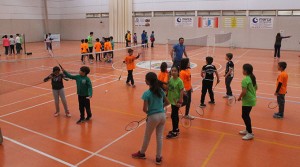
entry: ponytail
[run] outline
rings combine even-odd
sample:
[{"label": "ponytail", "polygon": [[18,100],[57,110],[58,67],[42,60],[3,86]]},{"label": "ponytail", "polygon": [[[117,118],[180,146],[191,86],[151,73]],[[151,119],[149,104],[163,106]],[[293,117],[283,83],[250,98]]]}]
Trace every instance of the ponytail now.
[{"label": "ponytail", "polygon": [[250,64],[245,64],[243,65],[243,69],[247,74],[248,75],[249,75],[252,81],[253,86],[256,87],[257,86],[255,74],[254,76],[253,72],[253,66]]},{"label": "ponytail", "polygon": [[147,80],[150,87],[150,91],[156,95],[156,96],[160,98],[162,97],[161,92],[161,88],[159,84],[159,82],[157,78],[157,75],[155,73],[151,72],[150,72],[146,74],[146,82]]}]

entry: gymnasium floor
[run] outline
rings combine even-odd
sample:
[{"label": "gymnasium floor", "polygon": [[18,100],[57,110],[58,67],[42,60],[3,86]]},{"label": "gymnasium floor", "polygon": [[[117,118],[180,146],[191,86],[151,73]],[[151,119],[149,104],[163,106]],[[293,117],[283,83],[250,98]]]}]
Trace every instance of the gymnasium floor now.
[{"label": "gymnasium floor", "polygon": [[[72,81],[64,82],[67,100],[72,117],[67,119],[64,114],[62,105],[60,117],[53,117],[55,110],[50,82],[28,87],[28,81],[41,80],[50,74],[53,66],[57,65],[52,58],[48,58],[43,43],[29,43],[26,49],[34,54],[26,60],[22,60],[25,56],[20,56],[18,62],[1,55],[0,60],[0,77],[1,83],[5,83],[11,87],[22,84],[27,86],[0,95],[0,125],[5,140],[0,147],[0,166],[24,167],[93,166],[142,166],[146,167],[155,166],[155,132],[152,136],[150,144],[146,153],[147,160],[140,160],[131,158],[131,154],[139,150],[142,144],[145,124],[133,131],[128,132],[124,130],[125,125],[132,121],[142,119],[145,115],[142,111],[142,104],[141,95],[148,88],[144,81],[144,76],[149,70],[140,68],[134,69],[134,78],[136,82],[136,88],[128,87],[125,83],[127,72],[124,72],[120,81],[118,79],[121,72],[121,64],[122,56],[117,55],[113,64],[98,62],[91,65],[87,64],[91,69],[90,77],[93,85],[93,97],[91,101],[91,105],[93,116],[90,122],[77,125],[76,122],[79,118],[78,104],[76,92],[76,83]],[[215,89],[216,105],[207,105],[204,116],[199,116],[195,111],[195,107],[191,107],[190,114],[196,116],[190,128],[186,129],[180,125],[181,133],[177,139],[163,139],[163,162],[160,166],[171,167],[220,167],[264,167],[268,166],[285,167],[300,167],[300,130],[299,126],[300,114],[300,63],[299,52],[282,51],[282,60],[287,62],[287,71],[289,75],[288,90],[286,97],[285,118],[281,120],[271,118],[276,109],[268,109],[268,103],[275,100],[274,92],[277,75],[277,60],[273,60],[273,50],[215,48],[214,63],[222,77],[225,69],[225,53],[230,52],[234,53],[235,77],[231,85],[235,96],[238,96],[241,90],[240,85],[242,78],[242,65],[249,62],[253,65],[258,84],[257,99],[257,104],[251,112],[253,131],[255,138],[251,141],[243,141],[237,131],[245,129],[241,114],[241,101],[230,107],[222,97],[225,93],[224,77]],[[81,65],[79,56],[61,57],[62,56],[78,54],[78,41],[65,41],[58,45],[54,44],[54,53],[64,68],[70,71],[78,71]],[[187,52],[192,62],[197,64],[197,67],[192,69],[192,82],[194,90],[192,100],[195,105],[199,104],[201,89],[201,82],[200,71],[205,62],[206,48],[187,48]],[[149,60],[152,54],[152,60],[164,60],[169,58],[166,52],[166,45],[157,45],[152,49],[146,49],[143,59],[136,61]],[[171,128],[170,109],[168,109],[168,116],[164,136]],[[124,44],[118,44],[117,48],[123,48]],[[6,88],[1,84],[1,89]]]}]

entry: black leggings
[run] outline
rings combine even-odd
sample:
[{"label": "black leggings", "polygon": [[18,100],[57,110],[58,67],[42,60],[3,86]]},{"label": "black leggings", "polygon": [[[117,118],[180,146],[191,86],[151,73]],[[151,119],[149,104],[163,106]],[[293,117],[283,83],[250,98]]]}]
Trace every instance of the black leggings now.
[{"label": "black leggings", "polygon": [[171,113],[172,125],[173,129],[172,131],[174,132],[178,131],[179,127],[178,129],[179,119],[179,114],[178,116],[179,107],[178,107],[175,105],[171,105],[171,109],[172,109]]},{"label": "black leggings", "polygon": [[249,132],[247,133],[252,133],[252,129],[251,122],[250,113],[252,109],[252,106],[242,106],[242,117],[244,121],[246,128],[246,130]]},{"label": "black leggings", "polygon": [[281,45],[274,45],[274,59],[277,55],[278,58],[280,58],[280,51]]},{"label": "black leggings", "polygon": [[10,52],[11,54],[15,54],[15,52],[14,45],[10,45]]},{"label": "black leggings", "polygon": [[128,70],[128,74],[127,78],[126,83],[130,83],[128,82],[131,81],[131,84],[134,85],[133,72],[133,70]]},{"label": "black leggings", "polygon": [[191,94],[192,96],[191,90],[187,91],[186,90],[187,96],[184,96],[185,99],[186,97],[186,106],[185,115],[189,115],[190,106],[191,102]]}]

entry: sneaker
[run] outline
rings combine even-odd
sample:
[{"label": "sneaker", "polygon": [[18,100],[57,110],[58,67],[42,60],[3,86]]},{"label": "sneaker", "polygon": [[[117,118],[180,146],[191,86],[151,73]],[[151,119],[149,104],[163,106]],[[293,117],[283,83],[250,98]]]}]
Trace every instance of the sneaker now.
[{"label": "sneaker", "polygon": [[131,84],[127,82],[126,81],[127,86],[131,86]]},{"label": "sneaker", "polygon": [[55,112],[57,113],[54,113],[54,117],[55,117],[59,116],[59,112]]},{"label": "sneaker", "polygon": [[254,134],[252,133],[247,133],[246,135],[241,138],[244,140],[250,140],[254,138]]},{"label": "sneaker", "polygon": [[132,158],[142,159],[146,159],[146,158],[145,154],[142,154],[139,150],[137,153],[134,153],[132,154]]},{"label": "sneaker", "polygon": [[180,134],[180,130],[178,129],[174,131],[170,131],[167,133],[176,132],[178,134]]},{"label": "sneaker", "polygon": [[134,88],[137,86],[133,85],[131,86]]},{"label": "sneaker", "polygon": [[215,102],[214,101],[210,101],[207,103],[211,104],[215,104]]},{"label": "sneaker", "polygon": [[71,114],[70,113],[66,113],[66,117],[71,117]]},{"label": "sneaker", "polygon": [[234,98],[233,96],[228,96],[228,100],[229,98],[230,100]]},{"label": "sneaker", "polygon": [[184,117],[187,119],[194,120],[195,117],[190,115],[185,115]]},{"label": "sneaker", "polygon": [[273,118],[282,119],[283,117],[283,116],[279,114],[275,114],[274,113]]},{"label": "sneaker", "polygon": [[176,132],[170,131],[166,137],[167,139],[176,138],[178,137],[178,133]]},{"label": "sneaker", "polygon": [[84,120],[87,121],[88,121],[92,118],[90,117],[88,117]]},{"label": "sneaker", "polygon": [[80,119],[75,123],[77,124],[84,123],[84,119]]},{"label": "sneaker", "polygon": [[223,98],[230,98],[228,97],[230,96],[227,95],[223,96]]},{"label": "sneaker", "polygon": [[246,130],[241,130],[243,131],[239,131],[240,136],[241,135],[245,135],[248,134],[248,131]]},{"label": "sneaker", "polygon": [[156,164],[159,165],[160,165],[162,161],[162,157],[158,157],[160,158],[156,158]]},{"label": "sneaker", "polygon": [[198,107],[202,108],[206,107],[206,104],[200,104],[200,106]]}]

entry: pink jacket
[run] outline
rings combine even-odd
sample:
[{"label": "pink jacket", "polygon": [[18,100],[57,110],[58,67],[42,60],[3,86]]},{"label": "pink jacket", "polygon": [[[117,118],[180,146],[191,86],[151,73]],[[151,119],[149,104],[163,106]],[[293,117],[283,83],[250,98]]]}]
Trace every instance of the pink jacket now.
[{"label": "pink jacket", "polygon": [[10,43],[8,38],[3,38],[3,42],[2,40],[3,44],[3,46],[10,46]]}]

